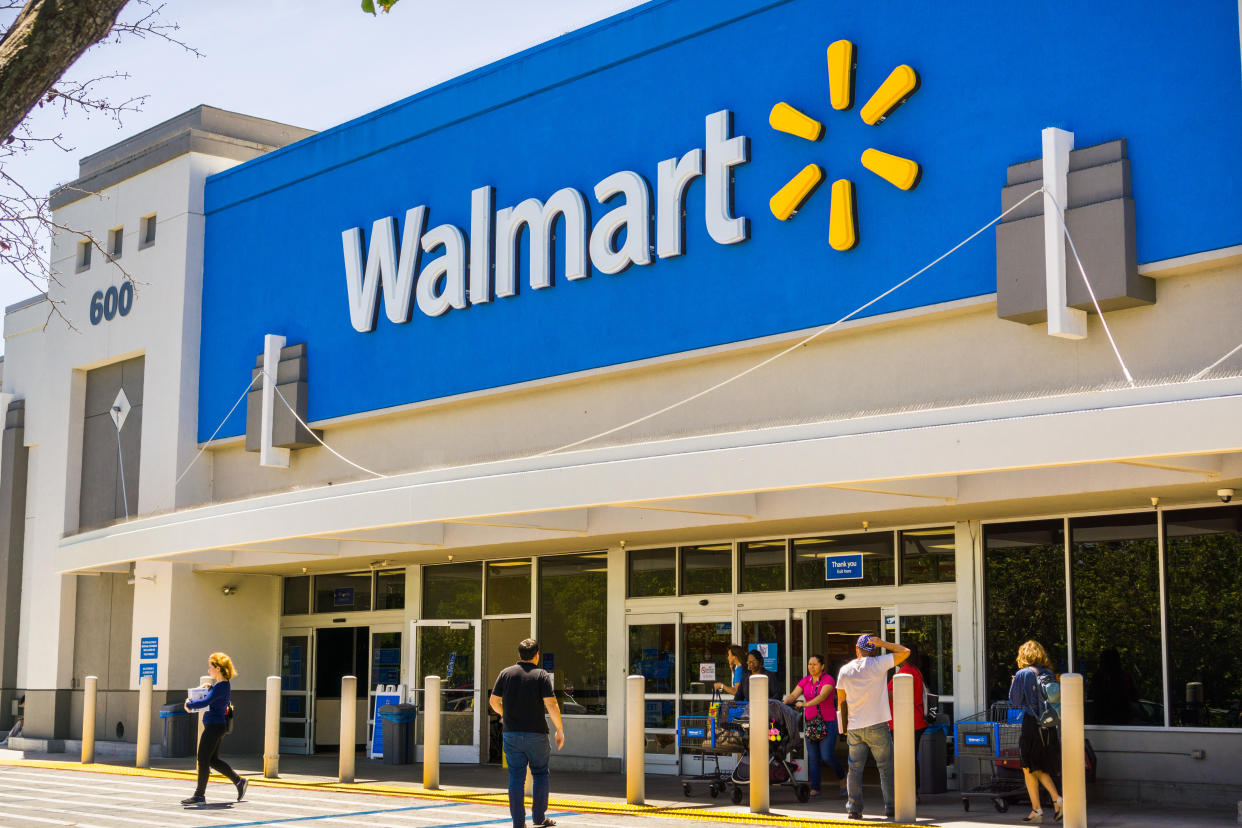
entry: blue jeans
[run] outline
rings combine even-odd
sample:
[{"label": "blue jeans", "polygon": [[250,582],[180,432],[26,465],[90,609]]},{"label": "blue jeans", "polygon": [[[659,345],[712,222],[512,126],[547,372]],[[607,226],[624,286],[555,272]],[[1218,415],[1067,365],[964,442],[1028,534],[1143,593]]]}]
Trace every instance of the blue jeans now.
[{"label": "blue jeans", "polygon": [[811,790],[819,792],[821,784],[821,765],[828,765],[836,775],[838,780],[845,778],[846,772],[837,758],[835,752],[835,747],[838,736],[837,725],[836,721],[828,721],[825,738],[817,742],[806,739],[809,781]]},{"label": "blue jeans", "polygon": [[525,811],[524,794],[526,770],[529,765],[533,780],[531,818],[536,825],[542,823],[546,816],[550,787],[548,766],[550,754],[549,736],[545,733],[521,732],[505,732],[503,736],[503,749],[509,773],[508,796],[514,828],[522,828],[525,824]]},{"label": "blue jeans", "polygon": [[850,728],[846,735],[848,747],[848,771],[847,786],[848,796],[847,809],[852,813],[863,813],[863,790],[862,779],[868,753],[874,757],[879,771],[882,795],[886,814],[891,814],[893,810],[893,741],[887,722],[882,722],[863,728]]}]

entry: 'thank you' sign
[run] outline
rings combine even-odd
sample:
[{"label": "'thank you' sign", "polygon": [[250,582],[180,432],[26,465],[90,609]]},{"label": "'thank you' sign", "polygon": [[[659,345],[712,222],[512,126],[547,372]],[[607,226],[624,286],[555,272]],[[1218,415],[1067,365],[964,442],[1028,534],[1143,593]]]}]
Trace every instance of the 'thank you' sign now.
[{"label": "'thank you' sign", "polygon": [[863,556],[860,552],[850,554],[830,555],[825,558],[826,568],[826,581],[860,580],[863,576]]}]

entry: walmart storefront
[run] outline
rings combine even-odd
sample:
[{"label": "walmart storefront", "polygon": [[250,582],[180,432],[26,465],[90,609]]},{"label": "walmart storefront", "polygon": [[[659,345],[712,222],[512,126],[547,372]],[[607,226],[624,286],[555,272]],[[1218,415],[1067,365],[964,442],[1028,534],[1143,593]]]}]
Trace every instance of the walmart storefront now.
[{"label": "walmart storefront", "polygon": [[[1118,10],[1059,3],[1035,11],[982,4],[957,12],[811,2],[653,2],[315,135],[206,108],[83,162],[83,174],[115,199],[60,196],[58,217],[140,238],[120,256],[153,291],[79,335],[35,325],[39,303],[7,312],[5,508],[32,516],[0,533],[23,564],[20,627],[4,687],[26,692],[30,734],[55,739],[73,731],[79,680],[110,652],[107,727],[132,719],[132,689],[145,669],[172,695],[197,677],[202,654],[222,647],[241,659],[240,692],[258,693],[265,673],[285,676],[282,740],[287,751],[335,750],[342,673],[412,689],[429,673],[446,677],[446,760],[495,762],[494,728],[478,695],[525,635],[539,636],[569,723],[566,765],[620,768],[626,674],[647,676],[650,765],[676,770],[675,718],[704,711],[728,644],[762,645],[780,682],[795,683],[810,652],[838,663],[862,630],[919,644],[923,672],[953,718],[977,713],[1005,692],[1017,644],[1033,635],[1087,680],[1102,795],[1236,802],[1242,663],[1227,644],[1242,628],[1242,524],[1228,490],[1242,486],[1242,361],[1230,353],[1242,313],[1242,200],[1230,171],[1242,119],[1238,12],[1222,6],[1171,19],[1154,3]],[[66,307],[85,307],[122,277],[60,237]],[[98,470],[116,428],[134,492],[94,503],[121,475]],[[127,622],[103,649],[85,645],[101,612]],[[136,428],[107,419],[118,387],[141,413]],[[1042,192],[1046,140],[1049,179],[1075,245],[1062,245],[1056,206]]]}]

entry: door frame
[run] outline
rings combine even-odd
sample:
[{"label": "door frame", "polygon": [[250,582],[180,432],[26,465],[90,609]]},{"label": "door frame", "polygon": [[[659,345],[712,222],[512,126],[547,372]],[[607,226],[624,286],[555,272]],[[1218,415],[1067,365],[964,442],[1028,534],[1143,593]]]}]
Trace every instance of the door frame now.
[{"label": "door frame", "polygon": [[[673,692],[645,694],[645,698],[655,701],[672,701],[674,705],[674,728],[647,728],[644,720],[643,734],[649,733],[677,736],[677,720],[680,715],[680,666],[682,662],[681,627],[681,614],[676,612],[656,612],[626,615],[625,653],[627,676],[631,665],[629,647],[630,627],[672,624],[674,628]],[[675,741],[675,748],[673,754],[655,754],[645,753],[645,764],[649,773],[664,774],[679,774],[680,757]]]},{"label": "door frame", "polygon": [[[467,745],[440,745],[440,762],[448,764],[480,764],[481,710],[482,699],[481,680],[482,640],[482,621],[478,619],[445,619],[441,620],[410,620],[410,648],[411,660],[409,673],[416,693],[425,693],[425,678],[419,671],[419,647],[420,643],[419,628],[443,627],[460,629],[464,627],[472,627],[474,632],[474,647],[473,708],[472,742]],[[423,739],[418,739],[416,762],[423,762]],[[425,710],[425,698],[419,707]]]},{"label": "door frame", "polygon": [[[302,755],[312,755],[314,743],[314,662],[316,643],[315,631],[312,627],[282,628],[280,634],[281,661],[280,668],[282,681],[281,696],[283,713],[283,698],[288,697],[303,697],[304,720],[281,716],[279,720],[280,724],[303,722],[305,736],[301,739],[278,736],[279,752]],[[285,690],[283,686],[284,675],[283,652],[283,639],[303,636],[306,642],[306,651],[303,658],[305,685],[305,690]]]},{"label": "door frame", "polygon": [[[908,617],[934,615],[947,615],[950,620],[950,634],[955,638],[960,637],[956,602],[948,601],[921,601],[901,603],[884,607],[883,610],[893,609],[896,615],[895,643],[901,644],[901,618]],[[948,666],[949,672],[954,678],[954,693],[939,696],[942,708],[945,702],[954,704],[955,716],[957,711],[956,703],[958,684],[960,678],[956,671],[956,654]],[[960,642],[954,644],[956,650]],[[885,622],[881,619],[882,629]]]}]

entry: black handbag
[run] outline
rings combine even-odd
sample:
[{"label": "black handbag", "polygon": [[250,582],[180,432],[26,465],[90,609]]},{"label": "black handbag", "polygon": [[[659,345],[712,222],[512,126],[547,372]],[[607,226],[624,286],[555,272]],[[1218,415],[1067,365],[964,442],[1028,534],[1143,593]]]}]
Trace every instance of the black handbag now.
[{"label": "black handbag", "polygon": [[226,724],[226,734],[232,734],[234,727],[234,705],[230,702],[227,707],[225,712]]}]

